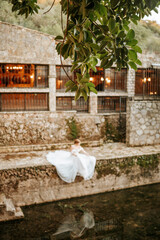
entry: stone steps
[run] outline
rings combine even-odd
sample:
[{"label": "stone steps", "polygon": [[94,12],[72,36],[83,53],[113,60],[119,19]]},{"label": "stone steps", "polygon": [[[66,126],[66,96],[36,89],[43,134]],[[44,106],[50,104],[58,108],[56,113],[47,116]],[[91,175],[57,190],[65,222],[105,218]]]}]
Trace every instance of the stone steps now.
[{"label": "stone steps", "polygon": [[20,207],[16,207],[11,199],[7,198],[6,197],[3,193],[1,194],[0,195],[0,222],[7,221],[15,220],[19,219],[24,218],[24,215]]}]

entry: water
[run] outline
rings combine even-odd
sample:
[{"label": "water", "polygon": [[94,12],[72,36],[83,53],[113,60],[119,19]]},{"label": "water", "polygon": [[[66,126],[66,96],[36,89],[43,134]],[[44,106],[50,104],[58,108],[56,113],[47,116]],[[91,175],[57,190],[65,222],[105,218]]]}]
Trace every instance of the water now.
[{"label": "water", "polygon": [[0,240],[54,240],[59,239],[68,240],[72,239],[101,240],[160,240],[160,184],[156,184],[143,187],[134,188],[127,190],[125,190],[85,197],[39,205],[24,207],[23,211],[26,217],[22,220],[12,221],[13,222],[0,223]]}]

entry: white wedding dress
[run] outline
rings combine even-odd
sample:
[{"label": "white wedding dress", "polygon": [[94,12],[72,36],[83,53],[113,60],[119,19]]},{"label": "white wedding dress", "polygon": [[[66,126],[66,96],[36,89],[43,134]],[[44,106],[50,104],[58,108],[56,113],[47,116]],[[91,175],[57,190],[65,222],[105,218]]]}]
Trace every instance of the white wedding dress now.
[{"label": "white wedding dress", "polygon": [[48,161],[56,167],[57,173],[62,180],[68,183],[70,183],[74,181],[77,175],[82,176],[85,180],[89,180],[93,176],[96,162],[96,158],[93,156],[89,156],[85,154],[81,154],[81,150],[84,153],[85,153],[84,149],[80,146],[75,148],[70,152],[62,150],[58,150],[54,152],[49,152],[46,157]]}]

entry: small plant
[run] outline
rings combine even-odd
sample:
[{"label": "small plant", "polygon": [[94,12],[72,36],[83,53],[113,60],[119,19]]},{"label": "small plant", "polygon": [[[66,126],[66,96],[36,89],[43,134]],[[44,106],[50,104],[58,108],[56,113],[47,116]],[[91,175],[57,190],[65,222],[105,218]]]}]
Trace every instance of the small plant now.
[{"label": "small plant", "polygon": [[111,122],[110,124],[106,118],[105,132],[106,138],[106,140],[112,140],[110,141],[117,142],[118,140],[118,132],[116,128],[116,126],[115,128]]},{"label": "small plant", "polygon": [[73,140],[79,138],[79,130],[76,120],[75,121],[74,117],[72,117],[68,120],[66,120],[69,130],[68,138],[71,140]]},{"label": "small plant", "polygon": [[117,130],[118,132],[118,141],[121,142],[125,142],[126,138],[126,121],[122,115],[120,113],[118,124]]},{"label": "small plant", "polygon": [[110,124],[106,118],[106,122],[105,131],[106,139],[107,141],[112,140],[110,141],[117,142],[125,142],[126,136],[126,122],[124,118],[120,115],[119,118],[118,122],[118,126],[116,128],[111,122]]}]

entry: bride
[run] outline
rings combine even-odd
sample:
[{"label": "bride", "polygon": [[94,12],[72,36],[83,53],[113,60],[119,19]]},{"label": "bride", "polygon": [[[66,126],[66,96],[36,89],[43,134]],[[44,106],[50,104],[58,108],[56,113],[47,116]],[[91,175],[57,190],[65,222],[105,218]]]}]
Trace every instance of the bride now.
[{"label": "bride", "polygon": [[71,148],[70,152],[62,150],[58,150],[54,152],[49,152],[46,157],[48,161],[56,167],[57,173],[62,180],[68,183],[70,183],[74,181],[77,175],[82,176],[85,180],[89,180],[93,175],[96,162],[96,158],[94,156],[90,156],[80,145],[80,141],[79,139],[75,139],[74,143],[75,144],[71,146]]}]

